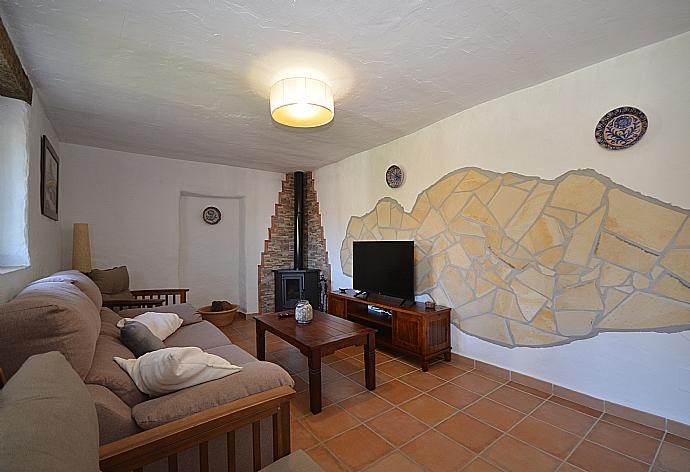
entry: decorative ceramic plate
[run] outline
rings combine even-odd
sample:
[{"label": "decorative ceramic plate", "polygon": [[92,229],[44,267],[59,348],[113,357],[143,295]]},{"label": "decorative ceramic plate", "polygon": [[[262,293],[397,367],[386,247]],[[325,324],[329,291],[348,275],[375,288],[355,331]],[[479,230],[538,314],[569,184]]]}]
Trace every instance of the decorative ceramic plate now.
[{"label": "decorative ceramic plate", "polygon": [[396,188],[400,187],[403,183],[404,179],[404,175],[403,171],[400,167],[396,165],[392,165],[387,169],[386,176],[386,181],[389,187]]},{"label": "decorative ceramic plate", "polygon": [[611,150],[618,150],[627,148],[637,143],[645,133],[647,129],[648,123],[646,115],[640,110],[635,107],[618,107],[604,115],[598,123],[595,129],[595,137],[597,141],[601,146]]},{"label": "decorative ceramic plate", "polygon": [[203,219],[207,224],[214,225],[218,223],[221,219],[221,213],[219,209],[210,205],[203,210]]}]

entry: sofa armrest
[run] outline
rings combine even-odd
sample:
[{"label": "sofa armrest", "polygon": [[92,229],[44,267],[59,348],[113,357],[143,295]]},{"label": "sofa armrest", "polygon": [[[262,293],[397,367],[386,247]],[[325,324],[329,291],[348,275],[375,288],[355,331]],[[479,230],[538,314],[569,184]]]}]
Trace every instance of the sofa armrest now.
[{"label": "sofa armrest", "polygon": [[218,436],[228,434],[228,459],[235,460],[234,431],[251,423],[253,431],[254,470],[261,469],[259,423],[261,419],[271,417],[273,421],[273,455],[275,460],[290,454],[290,400],[296,393],[291,387],[281,386],[194,414],[100,447],[100,467],[103,472],[117,472],[137,469],[161,459],[168,458],[169,463],[177,464],[177,453],[199,444],[201,464],[208,464],[208,440]]},{"label": "sofa armrest", "polygon": [[180,304],[186,303],[188,288],[168,288],[166,289],[156,289],[134,290],[130,290],[133,296],[138,299],[148,299],[159,298],[165,300],[164,304],[167,305],[179,303]]}]

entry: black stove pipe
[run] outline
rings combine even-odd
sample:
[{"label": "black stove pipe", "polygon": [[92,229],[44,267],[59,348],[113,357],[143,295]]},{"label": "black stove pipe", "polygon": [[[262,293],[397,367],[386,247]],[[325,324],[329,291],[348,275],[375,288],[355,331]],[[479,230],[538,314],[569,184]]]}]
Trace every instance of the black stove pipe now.
[{"label": "black stove pipe", "polygon": [[304,172],[298,171],[294,173],[295,215],[294,252],[294,269],[299,270],[303,270],[304,231]]}]

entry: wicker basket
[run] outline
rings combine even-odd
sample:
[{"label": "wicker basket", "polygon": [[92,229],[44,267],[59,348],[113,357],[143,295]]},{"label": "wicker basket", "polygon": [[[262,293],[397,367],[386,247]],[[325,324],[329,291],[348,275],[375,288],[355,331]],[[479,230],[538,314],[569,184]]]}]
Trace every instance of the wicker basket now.
[{"label": "wicker basket", "polygon": [[202,316],[204,320],[206,320],[218,327],[222,327],[230,325],[233,323],[239,308],[239,304],[232,304],[228,302],[223,302],[223,306],[224,310],[220,311],[211,311],[211,305],[201,307],[197,310]]}]

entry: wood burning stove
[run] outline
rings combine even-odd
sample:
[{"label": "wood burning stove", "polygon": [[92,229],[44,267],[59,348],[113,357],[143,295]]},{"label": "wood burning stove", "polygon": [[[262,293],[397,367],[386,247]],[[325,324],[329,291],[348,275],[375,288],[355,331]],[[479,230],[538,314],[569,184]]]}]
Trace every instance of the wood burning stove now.
[{"label": "wood burning stove", "polygon": [[294,268],[274,270],[275,280],[275,311],[294,309],[298,301],[304,299],[309,300],[310,304],[316,309],[322,308],[321,303],[319,276],[321,271],[317,269],[304,269],[304,172],[294,172],[295,211],[294,222]]}]

